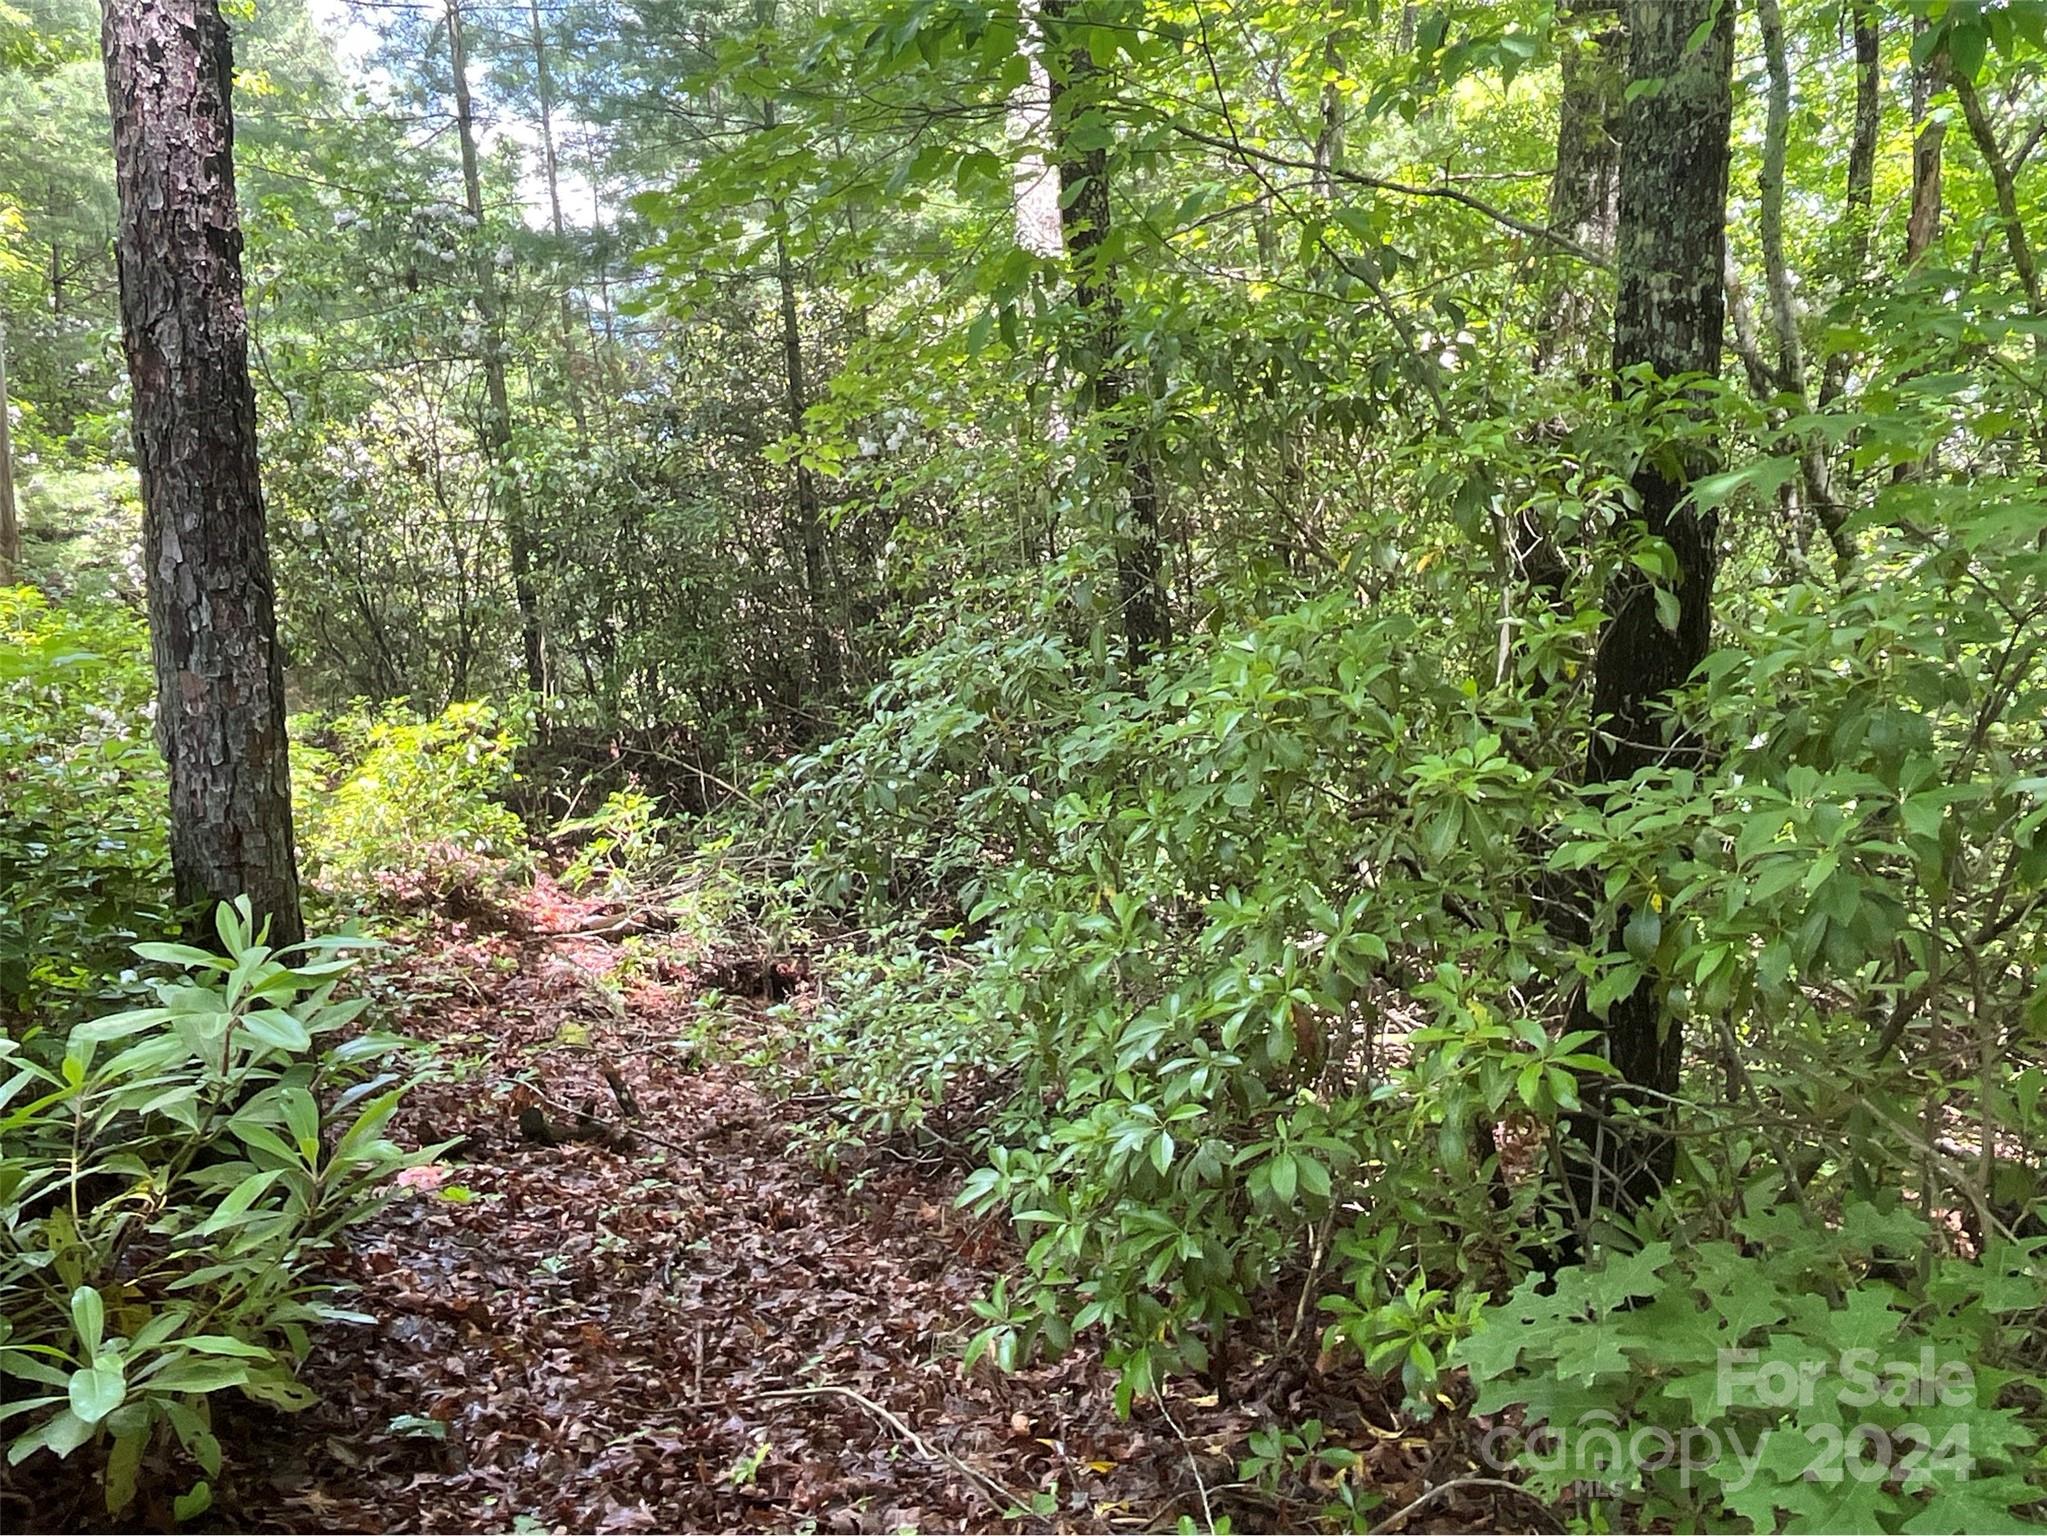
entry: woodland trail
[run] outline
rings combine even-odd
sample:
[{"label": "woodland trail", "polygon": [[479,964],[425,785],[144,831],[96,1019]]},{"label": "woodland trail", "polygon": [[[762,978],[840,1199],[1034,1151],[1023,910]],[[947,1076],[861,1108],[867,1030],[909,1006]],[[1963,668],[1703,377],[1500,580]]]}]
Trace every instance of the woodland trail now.
[{"label": "woodland trail", "polygon": [[[1242,1530],[1300,1528],[1315,1511],[1236,1484],[1234,1467],[1253,1428],[1331,1408],[1301,1399],[1311,1383],[1274,1376],[1227,1407],[1190,1382],[1168,1402],[1116,1418],[1110,1376],[1091,1349],[1016,1375],[959,1368],[977,1299],[1013,1253],[1007,1225],[972,1223],[952,1206],[959,1174],[888,1157],[830,1173],[790,1146],[796,1112],[766,1097],[736,1058],[759,1032],[760,1003],[704,995],[700,957],[565,932],[588,924],[589,910],[543,880],[505,924],[442,924],[405,963],[401,1028],[440,1047],[439,1073],[413,1095],[394,1134],[422,1145],[463,1135],[470,1143],[351,1234],[340,1266],[375,1324],[327,1329],[305,1371],[320,1406],[251,1434],[246,1472],[223,1512],[245,1528],[306,1531],[1088,1530],[1207,1529],[1203,1500]],[[1467,1465],[1445,1466],[1443,1436],[1408,1432],[1367,1383],[1314,1382],[1314,1398],[1340,1390],[1388,1512]],[[621,1119],[604,1068],[617,1070],[638,1113],[636,1146],[534,1143],[518,1127],[535,1083],[556,1103]],[[1494,1525],[1504,1513],[1482,1496],[1433,1502],[1422,1522]]]}]

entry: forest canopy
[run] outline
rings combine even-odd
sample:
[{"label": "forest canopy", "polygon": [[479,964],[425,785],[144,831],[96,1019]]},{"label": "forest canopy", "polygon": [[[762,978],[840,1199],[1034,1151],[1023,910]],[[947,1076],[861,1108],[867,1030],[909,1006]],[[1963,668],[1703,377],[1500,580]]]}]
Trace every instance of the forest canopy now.
[{"label": "forest canopy", "polygon": [[206,1521],[291,1529],[1569,1529],[1985,1531],[2047,1526],[2047,734],[2047,2],[1998,0],[0,0],[0,1325],[9,1517],[41,1529]]}]

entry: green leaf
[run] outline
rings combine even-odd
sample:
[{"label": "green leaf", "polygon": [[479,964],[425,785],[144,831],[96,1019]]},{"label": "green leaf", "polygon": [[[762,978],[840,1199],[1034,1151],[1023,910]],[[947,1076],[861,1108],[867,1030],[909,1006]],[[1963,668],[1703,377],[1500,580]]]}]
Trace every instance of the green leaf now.
[{"label": "green leaf", "polygon": [[210,1483],[202,1479],[189,1491],[176,1497],[173,1502],[174,1518],[180,1523],[195,1519],[210,1509],[213,1499]]},{"label": "green leaf", "polygon": [[241,1022],[243,1032],[260,1043],[276,1049],[293,1052],[306,1050],[312,1044],[312,1037],[304,1023],[292,1014],[278,1009],[264,1009],[246,1015]]},{"label": "green leaf", "polygon": [[119,1354],[108,1351],[97,1356],[93,1365],[76,1371],[69,1381],[68,1396],[71,1410],[84,1425],[94,1425],[120,1406],[126,1397],[126,1382],[124,1369]]},{"label": "green leaf", "polygon": [[1979,23],[1967,23],[1958,18],[1950,23],[1947,36],[1947,50],[1950,63],[1955,72],[1973,84],[1978,79],[1985,59],[1989,32]]},{"label": "green leaf", "polygon": [[132,1503],[137,1491],[138,1475],[142,1460],[152,1438],[153,1422],[145,1416],[140,1425],[115,1437],[104,1473],[106,1508],[117,1515]]},{"label": "green leaf", "polygon": [[1653,589],[1657,621],[1667,632],[1676,633],[1680,626],[1682,615],[1682,607],[1677,595],[1667,588],[1660,586]]},{"label": "green leaf", "polygon": [[1291,1154],[1279,1153],[1273,1157],[1269,1170],[1270,1183],[1275,1198],[1282,1203],[1291,1203],[1295,1197],[1297,1181],[1297,1168]]},{"label": "green leaf", "polygon": [[226,1335],[199,1335],[178,1340],[180,1346],[196,1353],[220,1356],[231,1356],[269,1360],[275,1359],[275,1351]]},{"label": "green leaf", "polygon": [[252,1174],[242,1179],[208,1218],[193,1230],[194,1237],[208,1235],[236,1223],[266,1190],[283,1175],[284,1170],[274,1169]]},{"label": "green leaf", "polygon": [[70,1302],[71,1315],[85,1354],[89,1357],[97,1355],[104,1338],[104,1302],[98,1291],[92,1287],[81,1286],[73,1291]]},{"label": "green leaf", "polygon": [[1662,921],[1660,914],[1649,903],[1643,903],[1632,912],[1623,934],[1624,945],[1630,956],[1646,967],[1653,959],[1661,939]]},{"label": "green leaf", "polygon": [[243,1385],[249,1380],[250,1366],[237,1360],[186,1355],[174,1358],[166,1365],[139,1381],[138,1385],[151,1392],[206,1393]]},{"label": "green leaf", "polygon": [[201,968],[224,972],[232,969],[232,961],[189,945],[159,942],[132,945],[133,952],[141,958],[184,968]]},{"label": "green leaf", "polygon": [[7,1458],[9,1466],[18,1465],[37,1450],[47,1448],[62,1460],[91,1437],[93,1429],[68,1408],[11,1444]]}]

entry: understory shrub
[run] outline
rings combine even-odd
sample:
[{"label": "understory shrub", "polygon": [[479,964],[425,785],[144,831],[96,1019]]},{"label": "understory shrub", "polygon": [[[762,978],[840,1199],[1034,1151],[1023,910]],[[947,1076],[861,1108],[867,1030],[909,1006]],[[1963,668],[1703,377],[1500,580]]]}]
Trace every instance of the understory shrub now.
[{"label": "understory shrub", "polygon": [[1848,1205],[1837,1228],[1817,1227],[1787,1204],[1735,1219],[1728,1237],[1674,1247],[1661,1240],[1597,1266],[1565,1268],[1551,1287],[1530,1276],[1457,1351],[1478,1389],[1475,1412],[1497,1416],[1484,1451],[1493,1468],[1525,1470],[1530,1491],[1547,1500],[1575,1501],[1597,1529],[1730,1529],[1730,1515],[1751,1531],[1983,1532],[2037,1529],[2022,1512],[2037,1502],[2040,1390],[2047,1359],[2037,1319],[2047,1302],[2046,1239],[1992,1241],[1978,1258],[1941,1254],[1926,1221],[1892,1201]]},{"label": "understory shrub", "polygon": [[146,629],[140,617],[116,602],[79,600],[55,606],[30,588],[0,588],[0,1018],[77,1014],[96,1001],[120,996],[127,948],[145,933],[162,933],[173,925],[165,814],[167,797],[164,769],[151,735],[155,696]]},{"label": "understory shrub", "polygon": [[253,931],[247,901],[217,911],[221,955],[174,943],[141,943],[135,954],[174,973],[154,986],[156,1005],[101,1017],[60,1034],[31,1030],[0,1045],[0,1380],[5,1380],[9,1464],[90,1450],[101,1459],[107,1507],[118,1515],[147,1487],[198,1475],[176,1502],[180,1519],[204,1510],[223,1460],[212,1417],[223,1393],[293,1412],[313,1401],[295,1375],[315,1324],[370,1320],[340,1308],[316,1271],[322,1251],[344,1227],[370,1213],[391,1175],[434,1154],[403,1152],[383,1134],[405,1088],[389,1064],[404,1042],[371,1031],[340,1038],[366,1004],[336,996],[365,939],[342,935],[274,951]]},{"label": "understory shrub", "polygon": [[[1543,1404],[1558,1350],[1596,1353],[1622,1430],[1669,1419],[1597,1330],[1626,1312],[1626,1358],[1654,1379],[1698,1341],[1706,1256],[1774,1254],[1787,1328],[1818,1349],[1863,1309],[2020,1394],[1984,1407],[1982,1466],[2039,1480],[2010,1437],[2046,1400],[2029,1317],[2041,1292],[2041,1088],[2047,1085],[2047,644],[2047,570],[2036,491],[1987,477],[1968,489],[1902,478],[1865,510],[1863,565],[1843,590],[1804,569],[1736,591],[1712,653],[1677,701],[1707,751],[1590,797],[1567,769],[1591,725],[1581,666],[1603,578],[1518,657],[1487,630],[1335,594],[1185,643],[1145,691],[1101,687],[1098,659],[1054,618],[960,623],[877,691],[864,724],[786,770],[769,793],[769,830],[799,848],[789,890],[869,926],[888,910],[922,910],[921,934],[889,928],[811,1031],[848,1134],[912,1130],[969,1080],[986,1103],[966,1205],[1009,1214],[1027,1243],[1025,1271],[984,1300],[972,1354],[1010,1365],[1100,1329],[1127,1402],[1173,1373],[1226,1364],[1231,1324],[1276,1290],[1374,1370],[1398,1371],[1419,1413],[1460,1347],[1491,1403]],[[1593,1018],[1647,985],[1687,1031],[1679,1181],[1655,1209],[1587,1228],[1568,1211],[1553,1159],[1605,1064],[1597,1031],[1565,1024],[1581,989]],[[1882,1529],[1968,1529],[1979,1498],[2008,1525],[2029,1494],[1995,1478],[1953,1499],[1887,1486],[1892,1503],[1818,1506],[1779,1486],[1727,1504],[1758,1525],[1865,1515]],[[1649,1307],[1576,1270],[1538,1310],[1516,1278],[1570,1226],[1609,1264],[1641,1263],[1673,1299]],[[1908,1284],[1847,1263],[1876,1190],[1902,1191],[1922,1270]],[[1698,1507],[1655,1502],[1620,1518],[1695,1520]],[[1668,563],[1642,544],[1624,557],[1647,580]]]},{"label": "understory shrub", "polygon": [[530,851],[523,823],[501,798],[513,784],[526,716],[517,708],[462,701],[429,718],[399,702],[376,706],[361,704],[334,717],[298,716],[293,721],[293,779],[302,866],[309,884],[332,895],[414,909],[461,894],[487,900],[530,870]]}]

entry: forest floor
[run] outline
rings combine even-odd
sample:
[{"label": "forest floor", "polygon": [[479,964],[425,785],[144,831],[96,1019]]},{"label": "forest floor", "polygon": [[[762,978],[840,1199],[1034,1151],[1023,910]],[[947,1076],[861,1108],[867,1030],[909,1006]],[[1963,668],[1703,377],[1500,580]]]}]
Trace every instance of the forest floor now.
[{"label": "forest floor", "polygon": [[[1329,1490],[1294,1484],[1286,1495],[1239,1482],[1236,1469],[1254,1429],[1319,1416],[1354,1451],[1387,1528],[1499,1528],[1530,1517],[1526,1500],[1482,1484],[1447,1488],[1398,1524],[1387,1518],[1438,1485],[1478,1471],[1453,1414],[1414,1427],[1372,1377],[1315,1371],[1312,1316],[1295,1351],[1245,1354],[1229,1401],[1193,1381],[1119,1419],[1110,1374],[1091,1347],[1014,1375],[959,1364],[977,1320],[970,1306],[1016,1258],[1008,1224],[975,1222],[954,1208],[960,1171],[888,1153],[830,1171],[793,1144],[802,1109],[767,1093],[743,1059],[771,1033],[765,1002],[705,989],[710,959],[678,936],[596,937],[603,912],[542,879],[509,910],[467,923],[441,919],[385,968],[404,1030],[439,1047],[435,1076],[413,1093],[393,1134],[419,1146],[466,1136],[444,1164],[414,1171],[384,1211],[350,1233],[338,1265],[375,1324],[327,1328],[304,1372],[321,1403],[293,1420],[250,1425],[219,1515],[243,1528],[300,1531],[1052,1530],[1299,1529],[1313,1522]],[[636,1114],[631,1145],[583,1138],[549,1146],[521,1134],[522,1109],[571,1126],[586,1103],[607,1123],[626,1119],[605,1069],[616,1070]]]}]

